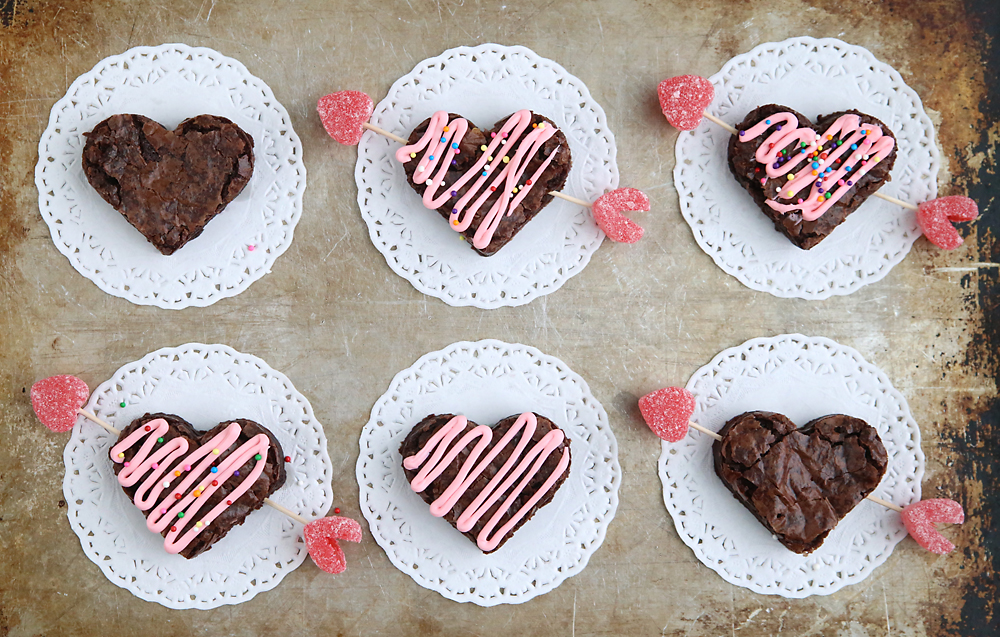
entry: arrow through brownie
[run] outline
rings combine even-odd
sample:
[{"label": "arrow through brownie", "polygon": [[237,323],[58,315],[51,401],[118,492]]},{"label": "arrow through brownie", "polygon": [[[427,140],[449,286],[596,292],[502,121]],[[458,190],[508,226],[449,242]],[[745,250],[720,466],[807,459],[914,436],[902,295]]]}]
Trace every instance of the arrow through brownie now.
[{"label": "arrow through brownie", "polygon": [[506,418],[491,428],[451,414],[427,416],[409,432],[400,447],[405,475],[411,486],[430,507],[432,515],[442,517],[470,539],[485,553],[491,553],[501,547],[515,531],[551,500],[569,474],[570,444],[563,431],[550,420],[535,413],[528,412]]},{"label": "arrow through brownie", "polygon": [[818,244],[888,180],[896,155],[895,137],[886,125],[874,117],[855,110],[837,112],[819,118],[815,126],[803,115],[787,107],[771,104],[752,110],[737,127],[739,134],[731,137],[728,148],[729,165],[733,174],[779,231],[800,248],[809,249]]},{"label": "arrow through brownie", "polygon": [[728,421],[719,432],[721,439],[713,443],[714,470],[735,497],[790,551],[805,555],[818,548],[838,522],[879,485],[888,464],[886,451],[875,429],[860,419],[844,415],[830,415],[812,421],[799,430],[787,417],[776,413],[757,411],[742,414]]},{"label": "arrow through brownie", "polygon": [[247,515],[262,506],[265,499],[283,485],[286,477],[281,445],[269,430],[255,422],[243,419],[224,421],[209,431],[199,432],[183,419],[172,414],[145,414],[120,432],[117,443],[110,452],[118,482],[140,510],[147,516],[147,528],[164,536],[166,552],[192,558],[207,550],[233,527],[243,523]]},{"label": "arrow through brownie", "polygon": [[492,256],[505,245],[554,198],[548,192],[561,190],[565,185],[571,166],[570,150],[565,136],[551,120],[527,110],[521,110],[495,125],[492,131],[483,131],[457,114],[439,111],[416,127],[409,137],[409,144],[395,152],[411,185],[422,197],[425,207],[436,210],[447,219],[453,229],[463,234],[476,252],[483,256]]},{"label": "arrow through brownie", "polygon": [[83,153],[83,170],[91,186],[152,244],[164,255],[169,255],[200,235],[206,225],[240,194],[251,178],[254,166],[253,138],[233,122],[223,117],[204,114],[184,120],[175,130],[169,131],[153,120],[140,115],[116,114],[101,122],[88,134]]}]

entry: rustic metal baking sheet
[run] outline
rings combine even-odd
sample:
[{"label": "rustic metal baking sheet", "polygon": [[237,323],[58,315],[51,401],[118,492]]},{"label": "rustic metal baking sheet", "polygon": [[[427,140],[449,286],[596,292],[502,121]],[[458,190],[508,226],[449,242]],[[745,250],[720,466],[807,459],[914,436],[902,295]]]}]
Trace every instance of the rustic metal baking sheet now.
[{"label": "rustic metal baking sheet", "polygon": [[[735,635],[983,635],[1000,633],[996,604],[998,368],[998,270],[954,269],[998,260],[995,151],[1000,132],[998,15],[993,0],[909,2],[609,0],[584,2],[258,1],[100,2],[0,0],[0,569],[0,635],[306,634]],[[107,581],[83,553],[67,522],[61,488],[65,440],[37,424],[26,393],[33,381],[57,373],[76,373],[94,387],[122,365],[158,348],[193,341],[220,342],[267,360],[309,398],[329,437],[337,507],[360,520],[354,471],[359,430],[393,375],[423,354],[457,340],[489,337],[530,344],[562,359],[587,380],[610,414],[624,474],[619,511],[604,543],[584,572],[531,603],[486,609],[447,601],[395,569],[371,537],[347,549],[350,567],[341,577],[327,576],[308,563],[247,604],[208,611],[173,611],[138,599]],[[358,213],[353,175],[356,149],[331,142],[314,112],[317,97],[349,87],[381,99],[392,82],[420,60],[454,46],[485,42],[526,45],[582,78],[605,109],[617,138],[622,182],[649,193],[653,211],[641,218],[647,237],[634,247],[605,243],[585,271],[556,292],[522,307],[486,311],[452,307],[421,294],[387,268]],[[676,135],[659,114],[654,86],[665,77],[683,73],[712,74],[729,58],[758,44],[798,35],[831,36],[861,45],[900,71],[936,120],[942,157],[941,193],[971,193],[985,214],[962,249],[944,254],[923,241],[884,280],[845,297],[819,302],[781,299],[749,290],[721,271],[696,245],[680,215],[671,177]],[[790,332],[825,336],[854,347],[885,371],[905,395],[921,428],[927,461],[924,496],[951,496],[964,504],[969,521],[947,531],[960,549],[938,558],[906,539],[871,577],[832,596],[793,600],[761,596],[727,584],[696,560],[678,538],[662,502],[655,464],[661,447],[638,418],[637,396],[663,385],[680,383],[719,351],[753,337]],[[74,79],[101,59],[136,45],[168,42],[211,47],[240,60],[274,89],[302,139],[309,183],[294,243],[269,274],[240,296],[204,308],[174,312],[136,306],[103,293],[56,251],[38,211],[33,175],[38,143],[51,107]]]}]

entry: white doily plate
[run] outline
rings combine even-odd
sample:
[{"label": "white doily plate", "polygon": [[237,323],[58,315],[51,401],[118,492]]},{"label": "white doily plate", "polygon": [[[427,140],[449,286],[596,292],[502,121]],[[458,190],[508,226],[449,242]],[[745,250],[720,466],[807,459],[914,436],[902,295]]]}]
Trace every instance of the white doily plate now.
[{"label": "white doily plate", "polygon": [[[809,251],[799,249],[780,233],[731,174],[726,153],[730,134],[706,119],[696,130],[678,135],[674,178],[684,218],[691,227],[698,245],[725,271],[750,288],[782,297],[817,299],[849,294],[882,278],[906,256],[920,232],[913,212],[872,196],[827,238]],[[789,106],[815,121],[819,115],[854,108],[885,121],[896,137],[899,149],[890,180],[879,191],[911,202],[922,202],[936,197],[939,161],[934,129],[915,91],[906,85],[899,73],[863,48],[837,40],[800,37],[762,45],[729,61],[711,80],[717,96],[708,111],[735,126],[756,106],[773,103]]]},{"label": "white doily plate", "polygon": [[[194,48],[179,43],[152,47],[137,47],[101,61],[90,71],[80,76],[52,109],[48,125],[39,142],[39,159],[34,172],[41,212],[57,248],[77,270],[107,293],[141,305],[153,305],[168,309],[208,306],[223,298],[235,296],[270,271],[275,259],[289,247],[301,210],[306,177],[301,144],[293,129],[287,112],[264,82],[250,73],[240,62],[207,48]],[[84,135],[109,116],[119,113],[142,114],[171,129],[188,117],[204,113],[228,117],[254,138],[255,174],[240,195],[206,226],[202,234],[169,257],[161,254],[90,186],[82,169]]]},{"label": "white doily plate", "polygon": [[[272,589],[308,556],[302,537],[302,526],[267,506],[255,511],[206,552],[191,560],[164,552],[162,536],[147,530],[144,517],[118,485],[108,454],[117,438],[80,416],[64,453],[66,472],[63,485],[70,525],[79,537],[85,553],[113,583],[141,598],[171,608],[210,608],[247,601],[260,592]],[[315,418],[310,405],[285,376],[259,359],[224,346],[193,343],[159,350],[123,367],[93,392],[86,408],[120,430],[142,414],[160,412],[178,414],[199,429],[207,429],[227,419],[249,418],[271,429],[292,461],[286,465],[288,479],[270,498],[308,519],[323,517],[332,504],[332,468],[323,427]]]},{"label": "white doily plate", "polygon": [[[408,185],[402,165],[393,158],[397,143],[368,131],[361,140],[355,173],[360,208],[372,241],[392,269],[420,291],[454,306],[473,306],[485,309],[526,304],[536,297],[553,292],[585,267],[604,237],[588,209],[556,198],[499,252],[488,259],[477,255],[436,211],[425,209],[418,194]],[[594,101],[585,85],[561,66],[523,47],[486,44],[475,47],[459,47],[419,63],[410,73],[397,80],[374,112],[373,123],[404,138],[418,124],[438,110],[460,113],[476,125],[487,127],[520,109],[529,109],[551,118],[568,138],[573,164],[563,193],[591,202],[618,185],[615,142],[602,107]]]},{"label": "white doily plate", "polygon": [[[387,392],[376,403],[361,435],[357,475],[362,509],[374,537],[394,565],[421,585],[453,600],[487,606],[521,603],[547,592],[583,570],[592,554],[599,548],[617,508],[621,471],[617,458],[617,443],[602,405],[592,396],[586,382],[559,360],[531,347],[492,340],[459,342],[421,357],[413,366],[396,374]],[[399,446],[409,431],[429,413],[460,413],[479,423],[492,425],[508,415],[532,410],[551,419],[568,435],[572,456],[570,474],[550,503],[541,509],[496,552],[486,555],[444,520],[431,516],[428,505],[410,488],[402,468]]]},{"label": "white doily plate", "polygon": [[[721,353],[692,376],[686,387],[697,399],[693,421],[716,432],[731,418],[747,411],[759,410],[783,413],[799,426],[827,414],[842,413],[863,419],[877,429],[890,459],[887,471],[875,494],[901,506],[919,500],[924,466],[919,430],[902,395],[894,389],[884,373],[863,359],[857,351],[824,338],[795,334],[753,339]],[[883,563],[906,533],[899,514],[867,500],[858,504],[834,529],[820,548],[804,557],[785,549],[725,487],[713,470],[712,439],[693,430],[681,443],[664,443],[658,466],[666,505],[681,539],[693,550],[698,559],[729,582],[760,593],[795,598],[829,594],[862,580]]]}]

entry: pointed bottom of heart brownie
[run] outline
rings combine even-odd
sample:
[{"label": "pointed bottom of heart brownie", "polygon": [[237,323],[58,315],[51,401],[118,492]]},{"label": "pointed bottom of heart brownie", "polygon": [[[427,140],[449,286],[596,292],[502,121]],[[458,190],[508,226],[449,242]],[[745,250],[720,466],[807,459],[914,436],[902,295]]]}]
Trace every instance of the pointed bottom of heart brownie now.
[{"label": "pointed bottom of heart brownie", "polygon": [[805,555],[818,548],[841,519],[879,485],[888,464],[886,451],[875,429],[860,419],[844,415],[830,415],[812,421],[799,430],[786,416],[774,412],[746,412],[728,421],[718,434],[723,437],[712,445],[715,471],[735,497],[789,550]]},{"label": "pointed bottom of heart brownie", "polygon": [[[240,435],[228,448],[219,450],[213,465],[221,463],[239,447],[260,434],[265,434],[269,441],[264,470],[248,490],[238,497],[217,517],[204,528],[179,554],[186,558],[193,558],[209,549],[215,543],[223,538],[232,528],[243,523],[248,515],[263,506],[265,500],[284,484],[286,476],[283,451],[279,442],[269,430],[256,422],[244,419],[227,420],[207,431],[198,431],[188,422],[176,415],[159,413],[146,414],[136,419],[120,432],[118,443],[124,440],[136,430],[157,419],[165,420],[169,428],[162,436],[163,442],[157,442],[152,448],[151,453],[173,439],[180,437],[188,439],[191,451],[208,442],[232,423],[240,424]],[[210,510],[227,498],[244,481],[238,476],[234,475],[225,480],[219,489],[210,495],[202,507],[202,513]],[[141,445],[133,445],[124,451],[120,462],[113,462],[114,472],[116,476],[124,469],[124,462],[130,461],[140,449]],[[164,475],[168,477],[177,471],[184,475],[182,456],[165,471]],[[256,461],[252,458],[237,469],[243,477],[250,475]],[[141,478],[135,485],[122,488],[132,500],[143,482]],[[148,517],[155,510],[155,505],[142,513]],[[166,538],[170,527],[161,532]],[[205,474],[210,481],[212,473]]]}]

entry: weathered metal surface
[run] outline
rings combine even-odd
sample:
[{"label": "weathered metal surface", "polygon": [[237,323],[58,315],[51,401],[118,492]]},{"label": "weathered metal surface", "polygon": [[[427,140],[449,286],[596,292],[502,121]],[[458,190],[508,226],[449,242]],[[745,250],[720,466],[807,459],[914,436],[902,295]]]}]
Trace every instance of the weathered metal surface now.
[{"label": "weathered metal surface", "polygon": [[[43,2],[0,0],[0,492],[0,634],[353,634],[934,635],[997,634],[997,481],[998,271],[940,272],[932,268],[1000,260],[995,147],[1000,133],[998,14],[994,0],[851,2],[668,1],[440,2]],[[61,490],[63,438],[38,426],[25,393],[35,379],[73,372],[95,387],[121,365],[157,348],[191,341],[222,342],[257,356],[286,373],[311,402],[329,437],[338,507],[359,518],[354,470],[359,429],[394,373],[424,353],[458,340],[487,337],[524,342],[560,357],[584,377],[610,413],[624,472],[620,509],[603,546],[583,573],[528,604],[487,609],[453,603],[419,587],[393,567],[371,538],[348,548],[349,572],[330,578],[308,563],[250,603],[211,611],[171,611],[139,600],[108,582],[84,555],[67,522]],[[317,97],[339,88],[360,88],[378,98],[418,61],[453,46],[491,41],[526,45],[581,77],[606,110],[617,137],[622,181],[648,192],[654,212],[642,218],[648,237],[634,247],[604,244],[587,269],[558,292],[524,307],[491,311],[455,309],[421,295],[387,269],[358,214],[352,177],[356,151],[329,141],[313,111]],[[887,278],[850,296],[812,303],[751,292],[723,273],[698,249],[680,216],[671,180],[674,134],[661,119],[653,90],[659,79],[682,73],[712,74],[735,53],[795,35],[835,36],[867,47],[900,71],[936,118],[943,156],[942,193],[969,191],[987,214],[955,253],[938,252],[923,240]],[[886,372],[907,398],[921,427],[928,469],[923,492],[957,498],[966,506],[968,522],[947,532],[961,548],[952,555],[936,558],[906,539],[870,578],[831,596],[797,600],[760,596],[722,582],[681,543],[663,506],[654,464],[660,448],[637,417],[636,398],[657,386],[680,383],[719,351],[749,338],[793,331],[826,336],[855,347]],[[101,293],[55,250],[38,212],[33,170],[49,110],[74,79],[104,57],[134,46],[174,41],[209,46],[235,57],[272,86],[303,141],[310,182],[295,242],[267,276],[241,295],[207,308],[172,312],[136,306]]]}]

